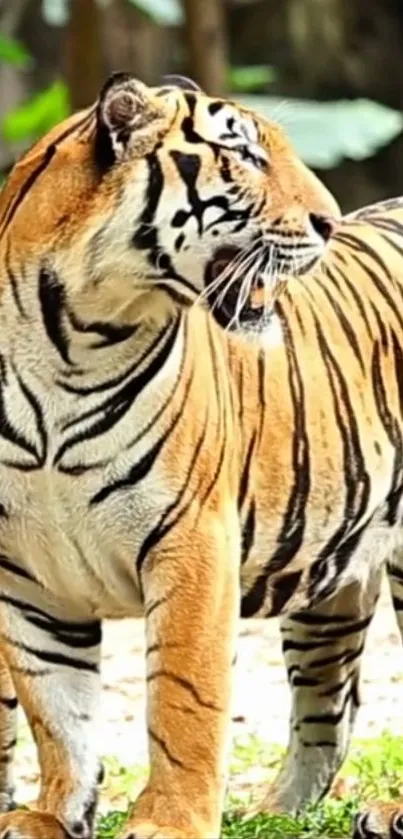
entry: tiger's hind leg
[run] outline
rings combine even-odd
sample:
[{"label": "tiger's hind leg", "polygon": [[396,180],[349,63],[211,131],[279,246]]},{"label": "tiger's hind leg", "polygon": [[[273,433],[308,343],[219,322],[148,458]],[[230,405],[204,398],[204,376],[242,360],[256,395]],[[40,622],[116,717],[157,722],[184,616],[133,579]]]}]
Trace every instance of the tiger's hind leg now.
[{"label": "tiger's hind leg", "polygon": [[281,625],[283,648],[292,698],[289,746],[279,774],[260,808],[270,811],[298,812],[311,802],[317,802],[328,790],[347,753],[353,726],[359,703],[359,680],[361,660],[367,630],[374,613],[380,590],[380,573],[372,578],[364,592],[357,583],[350,585],[316,607],[282,618]]},{"label": "tiger's hind leg", "polygon": [[0,816],[0,839],[92,839],[99,770],[97,747],[97,729],[100,686],[99,664],[100,660],[100,625],[96,622],[71,622],[51,614],[45,609],[13,597],[7,597],[0,614],[1,647],[14,681],[18,697],[25,711],[37,746],[41,777],[40,795],[34,809],[27,811],[17,810]]},{"label": "tiger's hind leg", "polygon": [[13,795],[14,791],[13,776],[13,763],[17,734],[17,699],[14,684],[4,655],[0,652],[0,813],[4,813],[14,808]]}]

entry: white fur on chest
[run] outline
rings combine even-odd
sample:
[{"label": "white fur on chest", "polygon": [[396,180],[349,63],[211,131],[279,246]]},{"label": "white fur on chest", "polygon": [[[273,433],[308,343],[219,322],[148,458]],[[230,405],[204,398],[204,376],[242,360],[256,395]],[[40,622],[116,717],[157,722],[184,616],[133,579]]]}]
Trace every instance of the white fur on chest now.
[{"label": "white fur on chest", "polygon": [[[101,389],[82,397],[54,385],[46,386],[46,368],[40,360],[36,369],[20,364],[21,378],[14,364],[1,388],[5,414],[24,443],[20,445],[6,433],[0,434],[0,503],[8,514],[0,518],[0,553],[33,575],[55,597],[71,602],[79,614],[100,617],[118,617],[142,612],[136,569],[136,558],[141,545],[174,497],[173,491],[167,488],[160,460],[138,481],[130,481],[130,472],[153,446],[164,429],[152,420],[160,412],[175,381],[183,345],[180,341],[150,385],[144,387],[118,420],[100,434],[96,425],[107,413],[105,406],[110,394]],[[119,486],[98,502],[104,487]],[[33,394],[40,411],[40,423],[32,400],[28,394]]]},{"label": "white fur on chest", "polygon": [[[88,502],[93,488],[93,478],[67,476],[44,470],[19,477],[9,471],[7,483],[12,485],[12,495],[15,500],[19,483],[21,504],[11,505],[9,518],[0,521],[0,552],[32,575],[54,596],[73,603],[77,613],[99,618],[129,616],[143,613],[136,569],[136,558],[142,542],[159,519],[166,504],[167,494],[157,481],[154,474],[142,481],[141,485],[112,495],[105,504],[91,506]],[[0,485],[4,486],[0,473]]]}]

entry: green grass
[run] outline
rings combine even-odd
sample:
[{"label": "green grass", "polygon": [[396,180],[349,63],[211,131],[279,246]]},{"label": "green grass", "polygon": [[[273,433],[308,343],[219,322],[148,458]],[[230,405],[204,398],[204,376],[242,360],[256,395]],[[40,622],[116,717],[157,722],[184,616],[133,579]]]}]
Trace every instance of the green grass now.
[{"label": "green grass", "polygon": [[[359,801],[382,800],[387,801],[401,798],[403,793],[403,738],[386,732],[378,740],[355,741],[340,777],[345,779],[346,794],[341,801],[331,798],[297,819],[288,816],[270,815],[260,815],[248,819],[239,816],[241,806],[245,809],[248,800],[242,792],[242,779],[261,769],[261,779],[274,777],[281,755],[279,748],[269,749],[253,736],[237,743],[230,762],[231,780],[236,793],[229,796],[223,823],[222,839],[298,839],[346,839],[351,836],[352,817],[359,807]],[[131,795],[139,790],[145,779],[145,769],[137,767],[123,770],[115,761],[107,760],[107,787],[120,800],[127,798],[123,809],[113,811],[102,817],[99,822],[98,839],[113,839],[126,820]]]}]

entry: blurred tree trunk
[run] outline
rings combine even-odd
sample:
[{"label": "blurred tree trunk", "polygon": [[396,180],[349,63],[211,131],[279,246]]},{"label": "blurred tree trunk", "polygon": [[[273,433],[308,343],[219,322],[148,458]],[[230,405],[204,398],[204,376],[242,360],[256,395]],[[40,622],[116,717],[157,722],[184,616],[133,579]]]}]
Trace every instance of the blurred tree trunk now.
[{"label": "blurred tree trunk", "polygon": [[109,70],[121,69],[131,72],[138,78],[150,85],[159,84],[161,77],[167,73],[174,72],[172,55],[175,51],[175,39],[177,33],[168,28],[156,25],[147,15],[142,12],[132,3],[127,0],[109,0],[103,11],[102,24],[106,60]]},{"label": "blurred tree trunk", "polygon": [[71,13],[66,42],[66,59],[65,64],[66,78],[70,93],[70,99],[73,111],[85,107],[86,107],[96,99],[104,79],[103,64],[103,55],[100,16],[102,12],[95,0],[71,0]]},{"label": "blurred tree trunk", "polygon": [[227,88],[227,50],[223,0],[183,0],[185,19],[186,40],[188,45],[189,70],[192,76],[207,93],[218,96],[225,96]]}]

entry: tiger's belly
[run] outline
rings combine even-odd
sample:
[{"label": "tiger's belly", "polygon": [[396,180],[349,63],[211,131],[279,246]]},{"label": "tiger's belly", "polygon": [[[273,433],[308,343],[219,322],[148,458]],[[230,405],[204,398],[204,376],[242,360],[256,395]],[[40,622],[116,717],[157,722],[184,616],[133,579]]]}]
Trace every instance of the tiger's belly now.
[{"label": "tiger's belly", "polygon": [[23,474],[11,469],[5,475],[2,467],[0,477],[0,488],[7,486],[7,498],[0,498],[0,584],[2,591],[11,593],[27,591],[27,596],[32,596],[31,577],[40,585],[48,600],[63,601],[70,614],[74,613],[83,618],[115,618],[142,615],[143,609],[136,569],[136,556],[144,539],[158,520],[171,496],[154,480],[143,479],[141,489],[135,486],[119,487],[106,498],[102,498],[102,489],[105,485],[105,476],[98,474],[73,476],[45,470]]}]

